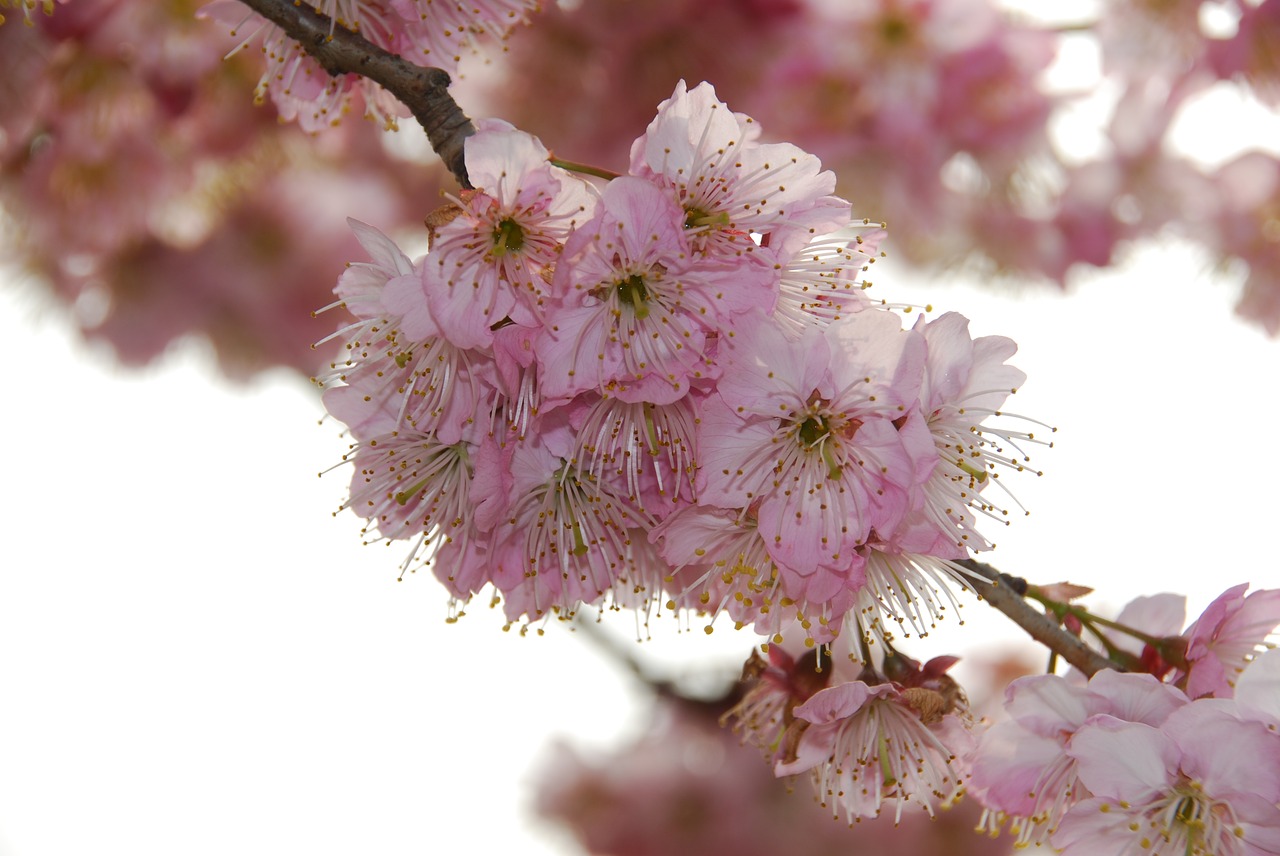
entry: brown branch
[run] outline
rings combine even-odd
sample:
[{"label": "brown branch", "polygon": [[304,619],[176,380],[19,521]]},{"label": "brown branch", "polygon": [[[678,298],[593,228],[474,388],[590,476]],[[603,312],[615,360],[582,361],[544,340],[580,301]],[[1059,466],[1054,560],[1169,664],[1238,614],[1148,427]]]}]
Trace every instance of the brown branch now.
[{"label": "brown branch", "polygon": [[1080,638],[1067,631],[1046,615],[1033,608],[1015,588],[1013,578],[1001,573],[989,565],[970,559],[956,563],[989,582],[971,581],[974,591],[992,606],[1006,615],[1034,639],[1060,655],[1069,663],[1085,674],[1090,676],[1103,669],[1110,668],[1116,669],[1120,666],[1086,645]]},{"label": "brown branch", "polygon": [[245,4],[277,26],[306,50],[332,76],[355,73],[378,83],[407,107],[423,127],[434,150],[463,187],[470,188],[464,157],[464,140],[477,130],[447,91],[452,78],[439,68],[417,66],[373,44],[357,33],[339,25],[307,4],[293,0],[242,0]]}]

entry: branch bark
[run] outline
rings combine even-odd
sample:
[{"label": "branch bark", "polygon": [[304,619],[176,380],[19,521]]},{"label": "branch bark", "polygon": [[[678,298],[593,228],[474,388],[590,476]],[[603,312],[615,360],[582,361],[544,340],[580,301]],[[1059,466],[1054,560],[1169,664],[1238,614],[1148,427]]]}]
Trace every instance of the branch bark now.
[{"label": "branch bark", "polygon": [[989,565],[970,559],[955,563],[988,581],[971,580],[975,592],[992,606],[1006,615],[1034,639],[1060,655],[1069,663],[1088,676],[1107,668],[1120,668],[1117,664],[1088,646],[1078,637],[1068,632],[1044,614],[1033,608],[1011,584],[1013,579]]},{"label": "branch bark", "polygon": [[418,66],[373,44],[357,33],[338,25],[306,3],[289,0],[241,0],[250,8],[276,25],[306,50],[332,76],[355,73],[378,83],[407,107],[423,127],[434,150],[464,188],[471,188],[464,160],[464,140],[477,130],[449,93],[450,75],[442,69]]}]

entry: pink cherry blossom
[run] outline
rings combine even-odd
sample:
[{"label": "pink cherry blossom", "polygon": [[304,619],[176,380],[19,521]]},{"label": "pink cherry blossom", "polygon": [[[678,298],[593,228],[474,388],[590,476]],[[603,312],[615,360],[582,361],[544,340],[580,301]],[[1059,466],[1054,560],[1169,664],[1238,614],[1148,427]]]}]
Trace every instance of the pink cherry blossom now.
[{"label": "pink cherry blossom", "polygon": [[849,312],[866,308],[870,302],[862,291],[870,285],[861,278],[873,262],[885,233],[882,225],[866,223],[846,226],[835,232],[814,238],[796,252],[789,260],[783,261],[777,300],[774,306],[773,319],[794,336],[798,336],[807,326],[830,324]]},{"label": "pink cherry blossom", "polygon": [[1091,795],[1080,779],[1075,757],[1067,752],[1073,735],[1091,718],[1100,714],[1157,727],[1188,701],[1184,694],[1148,675],[1102,670],[1090,679],[1087,686],[1077,686],[1054,674],[1015,679],[1006,690],[1006,710],[1012,719],[995,725],[982,736],[974,759],[971,789],[977,799],[995,814],[988,816],[986,823],[994,832],[1007,825],[1019,844],[1043,843],[1053,834],[1071,807]]},{"label": "pink cherry blossom", "polygon": [[977,550],[990,549],[990,543],[974,528],[978,515],[1005,521],[1008,513],[997,500],[988,496],[1001,471],[1023,471],[1029,459],[1021,445],[1037,442],[1034,433],[1013,430],[988,423],[989,418],[998,415],[1007,397],[1026,381],[1026,374],[1005,362],[1016,352],[1016,344],[1004,337],[989,336],[972,339],[968,332],[968,319],[956,313],[947,313],[931,321],[922,320],[915,325],[928,345],[920,398],[922,415],[938,452],[938,462],[924,483],[924,517],[957,547]]},{"label": "pink cherry blossom", "polygon": [[858,551],[866,559],[861,571],[866,584],[859,589],[858,609],[848,613],[850,631],[861,637],[869,633],[882,636],[889,630],[893,636],[909,636],[908,629],[921,637],[927,636],[945,616],[948,608],[957,613],[960,606],[951,590],[950,585],[965,586],[967,578],[964,570],[947,559],[927,553],[905,551],[894,544],[873,539]]},{"label": "pink cherry blossom", "polygon": [[334,335],[345,339],[344,357],[316,382],[325,388],[325,405],[360,440],[402,428],[433,435],[446,444],[457,443],[472,424],[488,425],[498,403],[494,363],[491,355],[458,347],[445,338],[421,295],[421,271],[388,238],[365,224],[351,223],[372,261],[352,264],[340,278],[335,291],[358,319]]},{"label": "pink cherry blossom", "polygon": [[567,398],[590,389],[631,402],[671,403],[684,396],[691,381],[711,374],[707,335],[731,327],[735,316],[754,306],[772,303],[775,284],[771,271],[706,260],[694,255],[685,236],[684,213],[670,197],[644,180],[625,177],[613,180],[603,192],[598,216],[578,229],[568,241],[553,283],[554,296],[545,317],[546,333],[539,347],[543,395],[550,399]]},{"label": "pink cherry blossom", "polygon": [[1280,623],[1280,590],[1264,589],[1245,595],[1248,583],[1233,587],[1222,593],[1186,631],[1188,670],[1178,678],[1185,681],[1187,694],[1194,699],[1208,695],[1218,698],[1230,698],[1237,677]]},{"label": "pink cherry blossom", "polygon": [[588,219],[596,203],[588,185],[548,162],[549,154],[540,141],[502,121],[480,121],[478,132],[465,141],[467,173],[477,191],[462,191],[456,216],[436,230],[430,257],[423,265],[423,295],[447,338],[463,348],[486,346],[493,342],[493,327],[505,321],[534,326],[540,319],[545,290],[564,241],[576,226]]},{"label": "pink cherry blossom", "polygon": [[452,541],[468,541],[475,528],[475,500],[470,495],[474,451],[483,438],[476,431],[467,439],[447,446],[433,435],[405,431],[394,431],[359,444],[351,458],[354,469],[349,499],[344,505],[369,520],[379,533],[377,540],[407,540],[415,542],[401,569],[408,570],[417,556]]},{"label": "pink cherry blossom", "polygon": [[540,10],[539,0],[475,0],[444,2],[437,0],[389,0],[388,7],[397,11],[406,24],[405,39],[411,47],[405,55],[416,56],[415,62],[452,71],[465,55],[478,53],[485,41],[503,42],[517,25],[529,22],[530,15]]},{"label": "pink cherry blossom", "polygon": [[770,234],[772,248],[783,250],[846,224],[849,218],[847,203],[831,195],[836,184],[833,173],[821,170],[819,159],[788,143],[758,143],[759,129],[749,117],[733,113],[716,96],[712,86],[704,82],[690,90],[682,80],[671,97],[658,106],[658,115],[632,147],[631,173],[648,178],[671,191],[684,212],[684,226],[689,229],[696,249],[726,258],[763,256],[749,233]]},{"label": "pink cherry blossom", "polygon": [[917,687],[902,688],[892,683],[869,684],[856,680],[823,689],[793,711],[796,719],[790,730],[799,734],[793,752],[779,761],[775,770],[780,776],[812,771],[819,799],[852,822],[855,817],[879,817],[885,802],[894,806],[894,818],[900,818],[906,804],[915,803],[932,815],[936,805],[952,800],[960,793],[972,748],[972,737],[962,717],[965,711],[934,690]]},{"label": "pink cherry blossom", "polygon": [[578,469],[568,457],[573,440],[564,425],[509,442],[503,453],[502,468],[509,473],[505,516],[493,530],[489,553],[495,587],[507,596],[506,610],[509,620],[525,615],[531,619],[572,616],[580,603],[598,604],[611,593],[640,589],[646,602],[656,596],[661,584],[643,532],[653,522],[625,495],[625,488],[612,478],[596,479]]},{"label": "pink cherry blossom", "polygon": [[1093,796],[1071,807],[1051,841],[1065,856],[1141,852],[1161,856],[1253,856],[1280,852],[1280,738],[1260,723],[1243,721],[1215,702],[1193,702],[1172,713],[1160,727],[1125,721],[1105,715],[1090,718],[1071,739],[1067,752],[1074,758],[1081,782]]},{"label": "pink cherry blossom", "polygon": [[837,571],[820,567],[806,578],[780,572],[750,512],[686,504],[653,529],[649,538],[658,545],[661,556],[675,571],[668,587],[674,592],[671,607],[693,609],[714,617],[725,611],[739,626],[751,625],[754,631],[780,642],[799,626],[806,644],[831,643],[841,631],[843,617],[863,600],[860,595],[865,581],[862,556],[856,554],[850,566]]},{"label": "pink cherry blossom", "polygon": [[717,384],[718,397],[707,401],[699,437],[702,466],[699,477],[700,501],[725,508],[754,506],[771,555],[784,571],[807,577],[820,566],[838,570],[851,568],[854,548],[865,540],[873,528],[891,532],[902,519],[916,475],[912,454],[932,454],[932,450],[908,450],[893,421],[903,416],[918,392],[924,358],[924,342],[885,311],[853,313],[833,328],[809,330],[795,343],[759,318],[721,345],[723,373]]},{"label": "pink cherry blossom", "polygon": [[664,518],[679,506],[692,500],[694,478],[697,470],[695,436],[697,416],[693,393],[668,404],[623,401],[616,398],[600,397],[586,410],[577,429],[577,459],[584,470],[596,478],[618,478],[626,485],[628,495],[656,519]]}]

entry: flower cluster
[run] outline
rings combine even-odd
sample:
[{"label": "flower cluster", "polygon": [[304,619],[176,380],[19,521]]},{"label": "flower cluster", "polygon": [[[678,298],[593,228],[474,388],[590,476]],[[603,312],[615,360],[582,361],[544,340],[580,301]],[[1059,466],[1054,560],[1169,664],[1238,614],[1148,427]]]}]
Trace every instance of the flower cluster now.
[{"label": "flower cluster", "polygon": [[502,122],[488,120],[466,144],[466,166],[474,187],[431,216],[432,250],[416,263],[372,227],[354,225],[373,261],[351,265],[337,286],[341,301],[359,320],[343,331],[347,357],[322,379],[327,409],[351,429],[355,473],[348,504],[385,539],[414,541],[406,568],[426,559],[459,605],[492,584],[512,621],[572,616],[580,603],[726,613],[771,635],[798,619],[809,640],[830,641],[849,617],[864,632],[887,616],[923,634],[948,605],[940,583],[960,572],[951,562],[990,544],[975,528],[977,517],[1008,515],[987,489],[1005,469],[1024,469],[1022,443],[1036,438],[983,424],[1025,377],[1005,362],[1015,346],[1003,337],[972,338],[963,317],[951,313],[904,329],[900,313],[865,296],[862,272],[872,263],[880,226],[857,224],[816,158],[789,144],[761,142],[756,123],[721,103],[708,83],[688,90],[682,82],[632,149],[630,171],[598,187],[554,165],[542,143]]},{"label": "flower cluster", "polygon": [[[430,0],[325,0],[312,4],[336,26],[356,32],[378,47],[422,65],[455,71],[463,56],[475,52],[478,39],[504,40],[512,29],[538,9],[538,0],[469,0],[465,3]],[[319,131],[338,123],[349,112],[355,95],[362,95],[366,117],[395,129],[397,117],[405,115],[403,106],[391,95],[369,79],[351,74],[333,77],[297,43],[278,28],[246,10],[238,0],[214,0],[201,10],[203,15],[228,25],[242,48],[260,37],[267,66],[254,93],[259,102],[270,98],[285,121],[296,121],[307,131]]]},{"label": "flower cluster", "polygon": [[1280,590],[1259,590],[1247,596],[1243,585],[1226,590],[1180,635],[1183,606],[1174,594],[1140,598],[1123,611],[1116,625],[1129,627],[1149,641],[1116,645],[1135,655],[1133,673],[1102,669],[1085,683],[1050,674],[1014,680],[1005,694],[1008,719],[985,733],[977,747],[970,786],[978,801],[988,808],[985,824],[993,831],[1008,827],[1021,843],[1048,843],[1068,854],[1116,853],[1207,854],[1222,856],[1277,852],[1280,836],[1280,697],[1274,692],[1280,672],[1280,651],[1254,655],[1280,621]]}]

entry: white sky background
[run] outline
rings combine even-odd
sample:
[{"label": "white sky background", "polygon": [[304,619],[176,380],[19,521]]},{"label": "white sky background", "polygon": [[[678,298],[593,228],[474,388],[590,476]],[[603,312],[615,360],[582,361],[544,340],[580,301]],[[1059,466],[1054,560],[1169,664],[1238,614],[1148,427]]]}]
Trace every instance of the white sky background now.
[{"label": "white sky background", "polygon": [[[151,370],[121,374],[107,355],[78,343],[61,314],[10,288],[0,290],[0,333],[12,360],[3,430],[8,450],[0,510],[0,856],[219,856],[573,853],[563,839],[528,826],[531,771],[554,734],[605,747],[637,725],[644,700],[593,647],[553,624],[542,639],[501,632],[502,618],[478,603],[458,625],[445,624],[445,591],[427,574],[396,582],[399,548],[361,547],[354,516],[330,516],[345,494],[346,470],[316,479],[346,448],[306,383],[280,373],[241,389],[217,379],[202,348],[186,345]],[[875,276],[879,295],[964,312],[976,334],[1006,334],[1021,343],[1016,362],[1031,378],[1008,408],[1057,425],[1056,448],[1034,456],[1046,476],[1009,481],[1032,515],[999,532],[993,564],[1041,583],[1068,579],[1100,589],[1090,602],[1117,608],[1133,596],[1167,589],[1188,593],[1193,615],[1230,583],[1280,586],[1276,545],[1280,345],[1231,315],[1235,284],[1210,276],[1203,260],[1186,247],[1148,247],[1124,270],[1084,278],[1067,298],[1047,289],[997,294],[954,283],[908,282],[890,261]],[[755,638],[730,631],[680,633],[668,618],[639,652],[685,670],[739,660]],[[965,628],[949,625],[909,651],[927,658],[1020,637],[983,604],[970,604]],[[629,638],[632,619],[612,614],[606,627]],[[1185,139],[1193,149],[1229,135],[1218,135]]]}]

